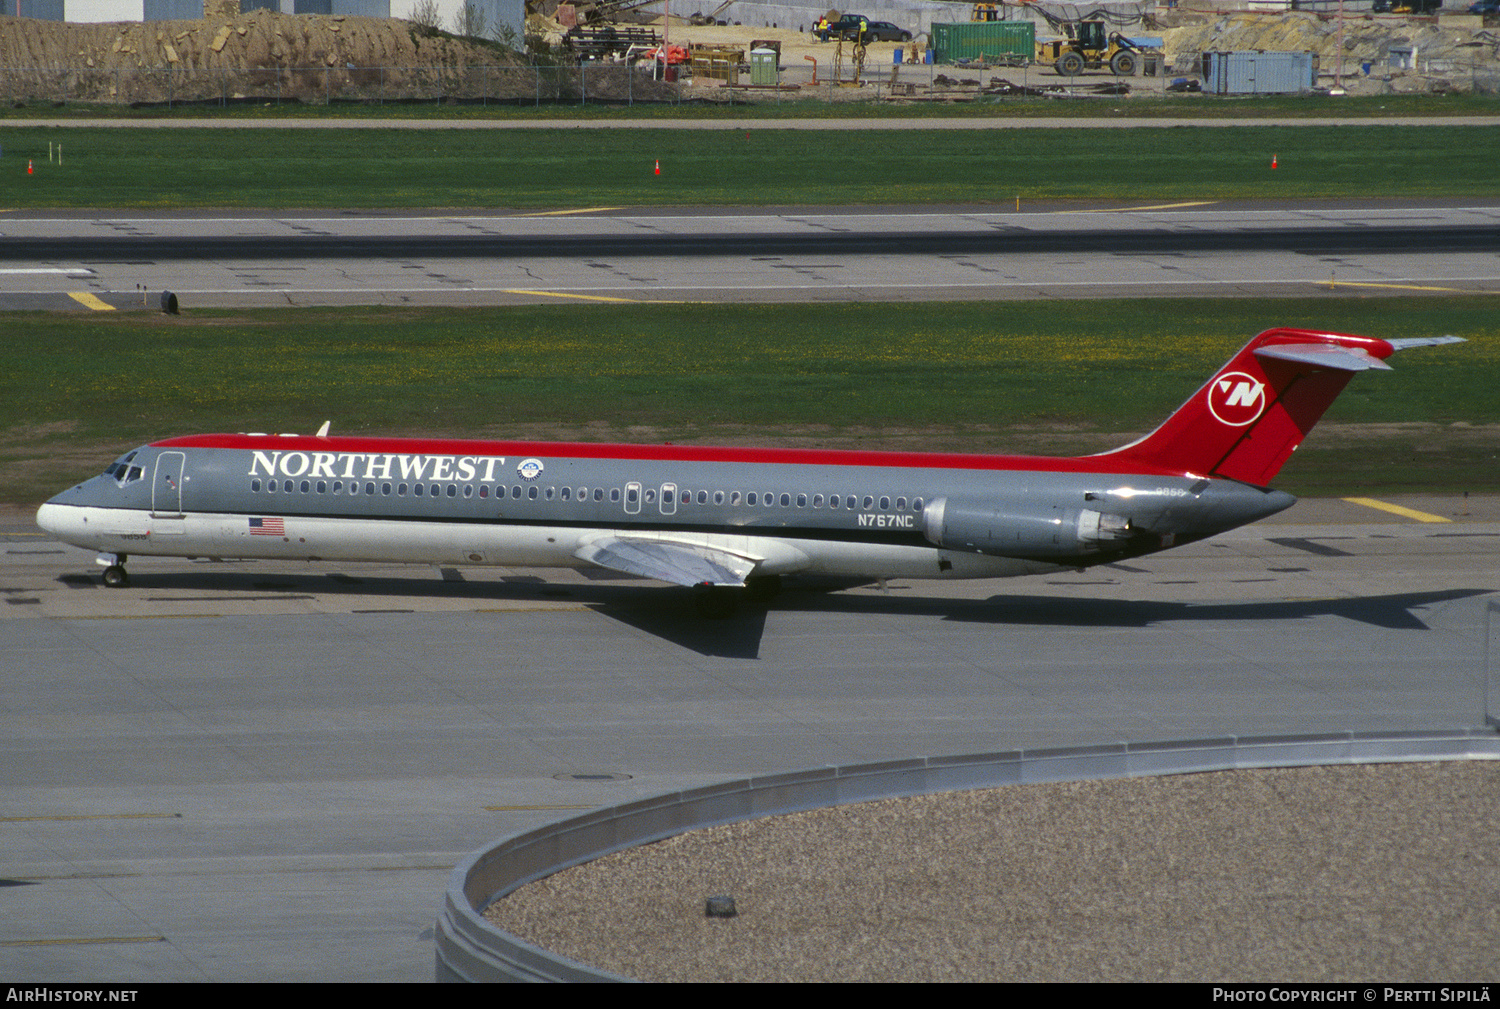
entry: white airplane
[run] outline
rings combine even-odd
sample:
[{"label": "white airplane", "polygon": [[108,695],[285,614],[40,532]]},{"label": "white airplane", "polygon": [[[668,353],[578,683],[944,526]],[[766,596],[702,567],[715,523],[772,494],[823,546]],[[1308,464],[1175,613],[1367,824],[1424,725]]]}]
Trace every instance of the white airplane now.
[{"label": "white airplane", "polygon": [[39,508],[37,524],[63,542],[98,551],[106,586],[125,587],[127,555],[526,566],[596,566],[698,588],[701,611],[724,616],[742,593],[770,594],[783,575],[810,574],[864,578],[984,578],[1055,572],[1126,559],[1193,542],[1282,511],[1296,498],[1266,486],[1356,371],[1381,368],[1398,349],[1462,342],[1457,336],[1390,340],[1280,327],[1257,335],[1151,435],[1109,453],[1067,458],[948,454],[342,437],[268,434],[214,434],[174,438],[136,448],[95,477],[54,497]]}]

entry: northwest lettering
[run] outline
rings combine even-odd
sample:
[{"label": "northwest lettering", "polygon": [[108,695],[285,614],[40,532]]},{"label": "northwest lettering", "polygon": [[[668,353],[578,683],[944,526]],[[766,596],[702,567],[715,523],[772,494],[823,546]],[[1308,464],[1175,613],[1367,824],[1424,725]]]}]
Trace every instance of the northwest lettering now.
[{"label": "northwest lettering", "polygon": [[494,482],[496,469],[505,465],[504,457],[489,456],[413,455],[377,453],[287,452],[254,450],[249,476],[322,477],[332,479],[390,479],[417,480]]}]

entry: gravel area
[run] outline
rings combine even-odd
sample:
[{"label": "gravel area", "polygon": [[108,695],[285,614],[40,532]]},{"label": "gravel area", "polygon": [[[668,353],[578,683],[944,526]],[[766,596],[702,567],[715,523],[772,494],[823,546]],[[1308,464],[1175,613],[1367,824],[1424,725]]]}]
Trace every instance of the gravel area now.
[{"label": "gravel area", "polygon": [[[529,885],[485,911],[493,923],[548,949],[620,974],[651,981],[1497,981],[1500,972],[1500,855],[1495,844],[1500,762],[1477,761],[1253,770],[1014,787],[862,804],[706,829],[610,856]],[[740,912],[732,919],[705,919],[706,897],[732,894]]]}]

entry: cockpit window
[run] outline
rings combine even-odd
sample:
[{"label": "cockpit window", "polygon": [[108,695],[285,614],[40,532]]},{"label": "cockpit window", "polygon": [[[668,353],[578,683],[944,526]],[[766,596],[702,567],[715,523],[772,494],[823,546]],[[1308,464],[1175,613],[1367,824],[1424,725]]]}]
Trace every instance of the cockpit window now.
[{"label": "cockpit window", "polygon": [[105,470],[103,475],[113,478],[122,486],[143,478],[143,466],[133,466],[129,464],[138,456],[140,450],[136,449],[116,460]]},{"label": "cockpit window", "polygon": [[104,471],[104,475],[112,477],[122,486],[143,478],[143,469],[139,466],[130,466],[126,465],[127,460],[114,463]]}]

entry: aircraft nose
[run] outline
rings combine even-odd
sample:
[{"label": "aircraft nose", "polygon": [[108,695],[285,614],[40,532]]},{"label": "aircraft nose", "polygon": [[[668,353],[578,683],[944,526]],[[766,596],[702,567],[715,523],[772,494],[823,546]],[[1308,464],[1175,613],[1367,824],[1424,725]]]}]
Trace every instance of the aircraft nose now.
[{"label": "aircraft nose", "polygon": [[60,541],[76,545],[86,545],[91,531],[86,508],[60,503],[54,498],[39,507],[36,517],[36,524],[44,531]]},{"label": "aircraft nose", "polygon": [[66,512],[73,510],[66,506],[58,504],[50,500],[39,507],[36,517],[36,524],[44,531],[54,536],[62,538],[66,523]]}]

